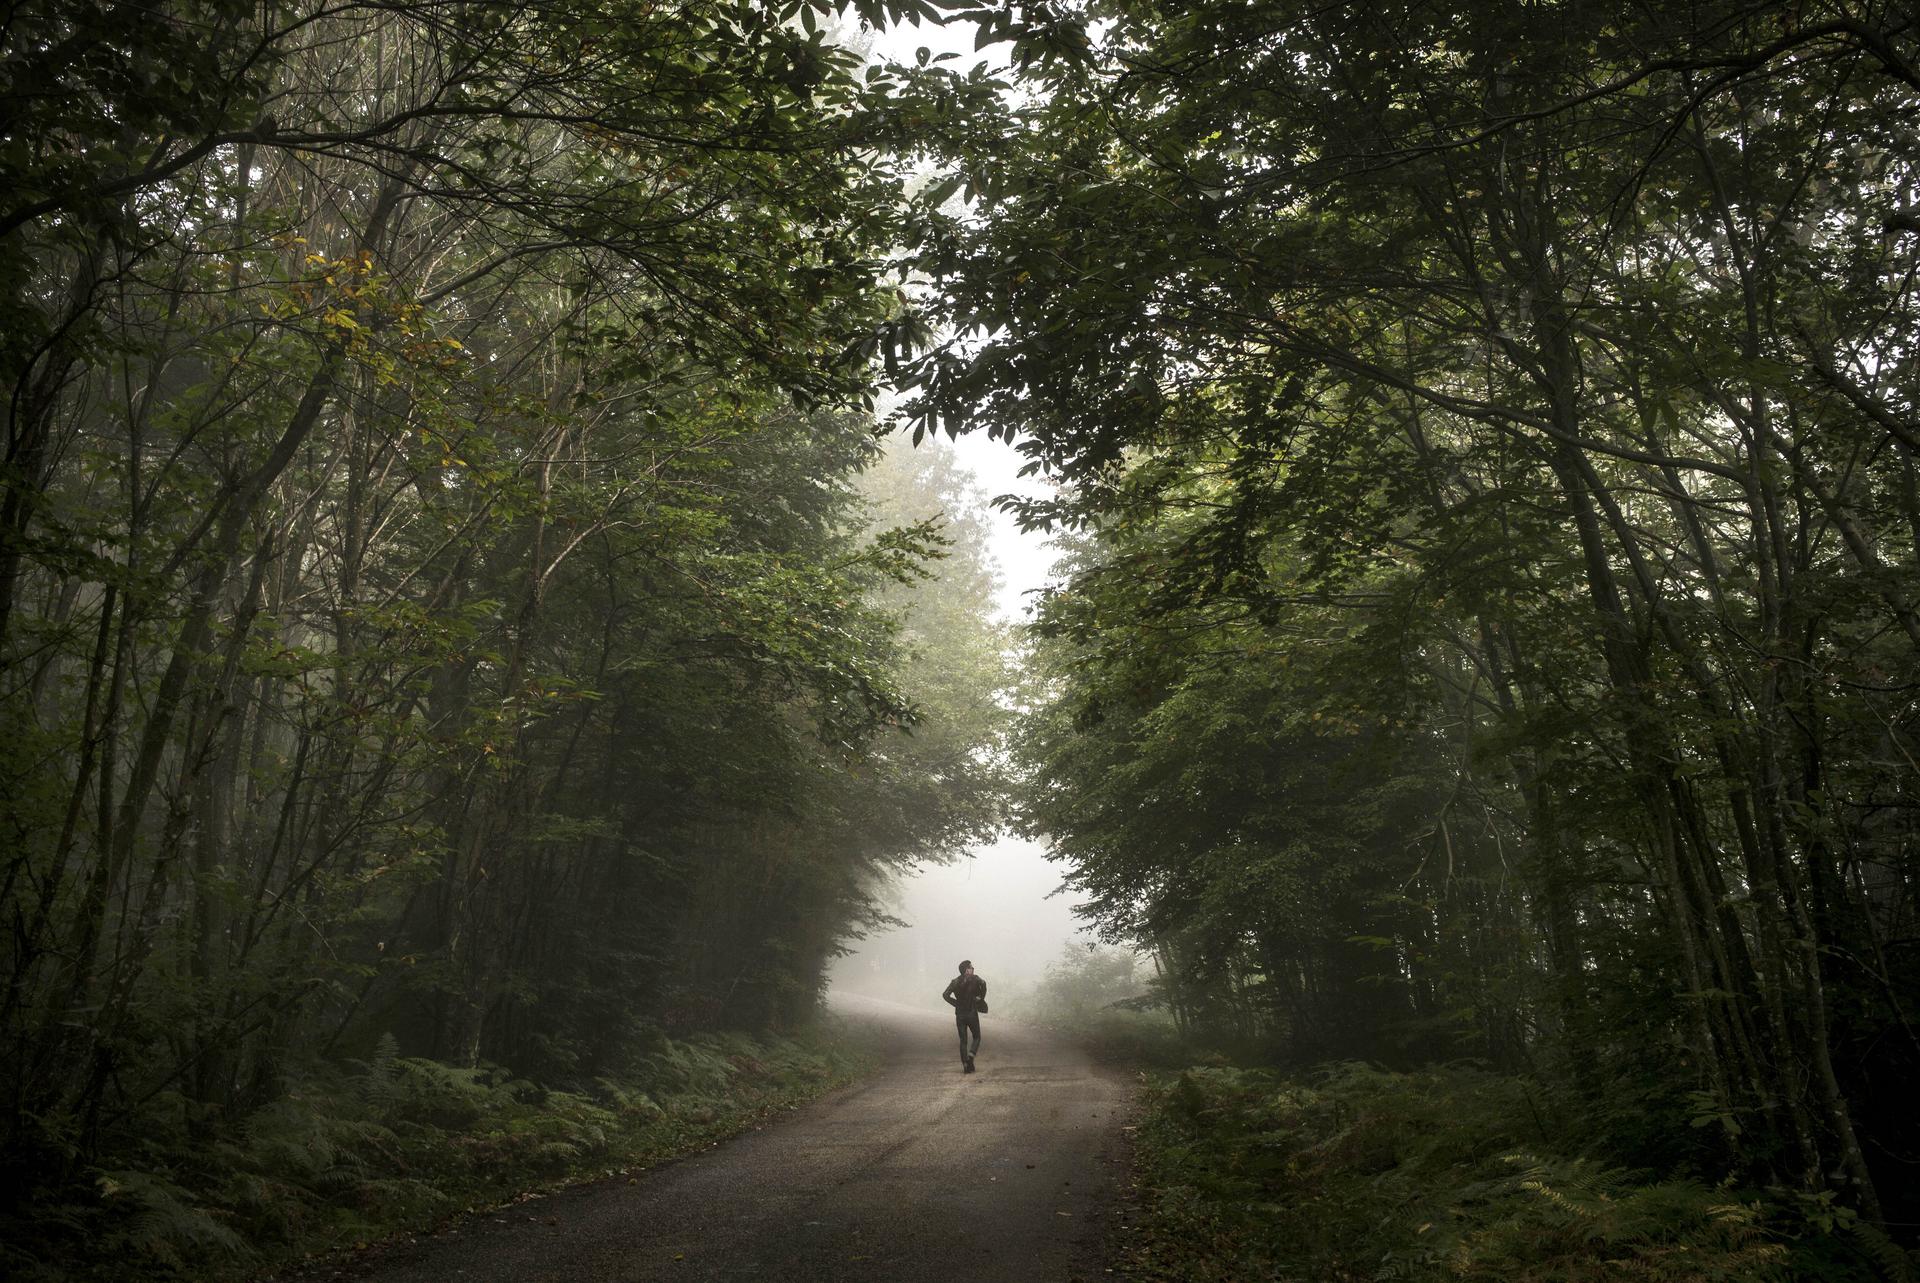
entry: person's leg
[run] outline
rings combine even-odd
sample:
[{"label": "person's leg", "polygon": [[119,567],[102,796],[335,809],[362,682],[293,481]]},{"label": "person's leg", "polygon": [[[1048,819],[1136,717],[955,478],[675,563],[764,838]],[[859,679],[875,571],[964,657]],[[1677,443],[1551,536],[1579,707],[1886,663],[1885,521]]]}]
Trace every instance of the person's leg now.
[{"label": "person's leg", "polygon": [[978,1051],[981,1039],[981,1029],[978,1013],[970,1013],[966,1019],[967,1027],[971,1033],[971,1049],[965,1052],[966,1056],[970,1061]]},{"label": "person's leg", "polygon": [[967,1061],[969,1056],[968,1047],[968,1034],[967,1017],[960,1013],[956,1012],[956,1028],[958,1037],[960,1054],[963,1064]]}]

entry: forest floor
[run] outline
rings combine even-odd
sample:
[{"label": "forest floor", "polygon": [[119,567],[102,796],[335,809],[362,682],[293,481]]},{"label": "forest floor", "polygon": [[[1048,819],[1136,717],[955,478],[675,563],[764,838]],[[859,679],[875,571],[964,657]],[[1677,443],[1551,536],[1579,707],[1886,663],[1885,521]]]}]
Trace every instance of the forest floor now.
[{"label": "forest floor", "polygon": [[883,1065],[865,1079],[707,1152],[631,1178],[614,1178],[511,1204],[433,1235],[391,1246],[305,1277],[346,1277],[380,1283],[446,1283],[496,1279],[527,1283],[640,1283],[645,1280],[893,1281],[958,1275],[976,1283],[1090,1280],[1103,1275],[1104,1254],[1126,1172],[1124,1141],[1131,1080],[1096,1063],[1066,1039],[990,1019],[976,1075],[961,1074],[949,1021],[939,1013],[847,996],[835,1005],[880,1048]]}]

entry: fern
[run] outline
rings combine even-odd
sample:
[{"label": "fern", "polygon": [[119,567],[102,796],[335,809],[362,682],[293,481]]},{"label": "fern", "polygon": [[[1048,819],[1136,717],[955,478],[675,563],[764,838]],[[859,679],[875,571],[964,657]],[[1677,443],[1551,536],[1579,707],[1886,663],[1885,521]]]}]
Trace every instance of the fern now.
[{"label": "fern", "polygon": [[[1189,1280],[1252,1278],[1367,1278],[1398,1283],[1759,1283],[1790,1278],[1845,1283],[1898,1275],[1808,1268],[1786,1209],[1760,1195],[1686,1179],[1660,1180],[1586,1157],[1557,1154],[1546,1146],[1524,1082],[1461,1066],[1396,1075],[1361,1065],[1335,1065],[1305,1083],[1258,1071],[1205,1068],[1155,1080],[1136,1146],[1149,1193],[1147,1224],[1130,1266],[1138,1277]],[[1880,1255],[1904,1256],[1886,1243]]]},{"label": "fern", "polygon": [[398,1090],[396,1072],[399,1061],[399,1044],[392,1032],[384,1032],[376,1043],[372,1059],[367,1062],[362,1078],[365,1098],[369,1103],[384,1104],[392,1102]]},{"label": "fern", "polygon": [[1845,1238],[1854,1249],[1877,1269],[1888,1283],[1915,1283],[1920,1280],[1920,1265],[1916,1264],[1915,1256],[1904,1249],[1883,1231],[1870,1223],[1856,1220],[1846,1227]]},{"label": "fern", "polygon": [[249,1259],[253,1252],[246,1239],[229,1227],[215,1211],[195,1203],[192,1193],[157,1173],[134,1170],[105,1171],[98,1177],[103,1201],[111,1211],[111,1223],[99,1242],[108,1258],[119,1256],[174,1270],[211,1260]]},{"label": "fern", "polygon": [[28,1221],[0,1219],[0,1277],[23,1282],[252,1276],[262,1264],[346,1246],[402,1228],[422,1228],[469,1207],[503,1201],[530,1187],[657,1160],[737,1129],[768,1105],[811,1094],[849,1070],[859,1057],[830,1044],[724,1035],[677,1041],[656,1034],[641,1074],[595,1080],[587,1090],[559,1090],[487,1067],[468,1069],[400,1055],[397,1041],[383,1036],[365,1062],[303,1067],[277,1100],[240,1120],[212,1141],[192,1146],[178,1122],[192,1106],[177,1094],[160,1094],[144,1148],[127,1151],[91,1186],[38,1191]]}]

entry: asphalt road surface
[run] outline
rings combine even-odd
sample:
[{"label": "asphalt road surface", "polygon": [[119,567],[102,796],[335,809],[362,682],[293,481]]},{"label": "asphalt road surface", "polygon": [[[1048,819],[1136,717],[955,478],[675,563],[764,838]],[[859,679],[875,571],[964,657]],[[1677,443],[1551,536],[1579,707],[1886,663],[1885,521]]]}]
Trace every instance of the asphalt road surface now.
[{"label": "asphalt road surface", "polygon": [[626,1180],[592,1184],[469,1219],[457,1230],[385,1252],[362,1277],[381,1283],[629,1283],[657,1280],[793,1283],[1076,1283],[1104,1279],[1104,1241],[1124,1176],[1122,1135],[1128,1088],[1123,1076],[1092,1064],[1076,1048],[1042,1032],[985,1017],[978,1073],[962,1075],[950,1016],[844,996],[835,1003],[846,1017],[876,1027],[889,1058],[875,1075],[710,1151]]}]

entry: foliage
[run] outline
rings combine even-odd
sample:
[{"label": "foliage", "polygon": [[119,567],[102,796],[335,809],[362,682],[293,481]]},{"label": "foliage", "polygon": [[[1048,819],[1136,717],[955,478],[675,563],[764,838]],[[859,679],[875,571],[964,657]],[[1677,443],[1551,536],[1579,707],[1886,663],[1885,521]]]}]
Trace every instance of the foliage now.
[{"label": "foliage", "polygon": [[1328,1067],[1309,1081],[1253,1070],[1195,1069],[1153,1080],[1136,1140],[1145,1189],[1128,1240],[1124,1274],[1134,1279],[1540,1280],[1625,1280],[1726,1281],[1871,1279],[1877,1277],[1875,1237],[1854,1227],[1812,1227],[1784,1191],[1762,1192],[1683,1179],[1663,1179],[1542,1148],[1563,1126],[1551,1111],[1563,1105],[1524,1080],[1458,1067],[1399,1074],[1346,1064]]},{"label": "foliage", "polygon": [[1188,1063],[1192,1048],[1182,1040],[1155,979],[1142,974],[1141,957],[1132,950],[1068,943],[1043,977],[1003,1010],[1019,1019],[1068,1034],[1104,1058],[1132,1065],[1173,1066]]},{"label": "foliage", "polygon": [[823,1027],[792,1038],[736,1033],[657,1039],[632,1077],[599,1080],[576,1092],[549,1090],[492,1065],[468,1069],[400,1055],[389,1038],[367,1063],[318,1071],[245,1119],[234,1135],[202,1148],[180,1129],[147,1136],[138,1168],[84,1171],[65,1191],[43,1190],[34,1221],[8,1225],[1,1261],[12,1279],[245,1277],[267,1266],[360,1246],[402,1230],[426,1230],[537,1188],[624,1172],[698,1149],[847,1080],[868,1063],[866,1051]]},{"label": "foliage", "polygon": [[[170,2],[141,9],[32,0],[10,12],[0,64],[0,385],[6,389],[0,507],[0,1088],[0,1173],[56,1218],[107,1172],[134,1252],[221,1254],[290,1220],[359,1214],[275,1190],[357,1183],[356,1163],[384,1147],[431,1168],[392,1117],[341,1108],[343,1064],[393,1054],[365,1084],[456,1120],[476,1110],[499,1123],[454,1148],[550,1172],[600,1152],[620,1116],[591,1094],[601,1081],[719,1092],[718,1070],[685,1049],[700,1030],[791,1030],[812,1017],[826,963],[875,913],[871,890],[893,867],[946,852],[999,814],[993,664],[942,673],[947,655],[995,656],[996,626],[965,595],[940,605],[941,650],[912,635],[934,562],[980,558],[918,517],[876,526],[859,486],[880,453],[871,412],[881,374],[923,331],[899,290],[928,212],[906,179],[964,109],[995,116],[996,84],[938,67],[866,67],[844,28],[936,18],[924,0],[455,3]],[[500,1113],[508,1079],[561,1094],[548,1114]],[[224,1145],[252,1193],[212,1194],[205,1165]],[[384,1198],[424,1210],[440,1196],[402,1170]]]},{"label": "foliage", "polygon": [[[917,563],[912,577],[880,585],[871,600],[897,622],[900,681],[915,695],[915,719],[908,735],[889,749],[888,776],[874,776],[865,796],[875,808],[866,825],[892,831],[916,823],[927,858],[946,859],[993,833],[1003,818],[1006,693],[1014,681],[1011,631],[996,618],[999,575],[988,553],[987,501],[948,452],[908,446],[896,439],[860,477],[861,493],[874,529],[927,531],[936,544],[933,555]],[[904,820],[885,811],[895,801],[882,786],[888,778],[908,785],[907,798],[914,808]],[[927,824],[925,816],[933,806],[947,809],[945,825]]]},{"label": "foliage", "polygon": [[1354,1058],[1403,1067],[1468,1056],[1511,1071],[1545,1067],[1615,1127],[1611,1155],[1665,1172],[1720,1174],[1835,1199],[1867,1220],[1912,1223],[1914,964],[1917,596],[1915,167],[1920,33],[1903,9],[1857,4],[1185,4],[1095,0],[980,12],[986,40],[1004,43],[1026,91],[1004,138],[952,158],[969,204],[919,256],[931,301],[958,332],[915,366],[922,426],[969,422],[1016,443],[1059,488],[1019,507],[1029,525],[1070,532],[1066,579],[1044,604],[1020,750],[1025,823],[1051,840],[1109,937],[1154,953],[1181,1029],[1300,1064]]}]

